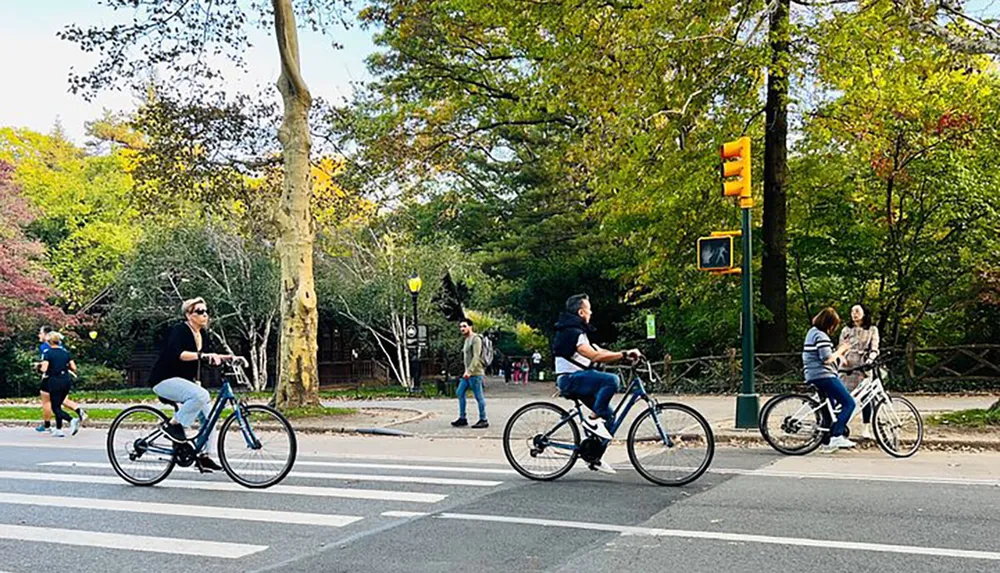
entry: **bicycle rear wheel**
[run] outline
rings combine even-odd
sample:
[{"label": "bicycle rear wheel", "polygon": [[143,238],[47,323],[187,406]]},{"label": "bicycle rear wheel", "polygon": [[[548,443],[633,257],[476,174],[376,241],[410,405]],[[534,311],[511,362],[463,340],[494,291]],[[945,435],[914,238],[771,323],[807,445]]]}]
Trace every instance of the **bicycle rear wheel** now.
[{"label": "bicycle rear wheel", "polygon": [[902,458],[910,457],[918,451],[922,443],[923,433],[923,423],[919,412],[913,404],[905,398],[897,396],[890,396],[887,400],[880,402],[874,409],[872,423],[875,439],[881,449],[893,457]]},{"label": "bicycle rear wheel", "polygon": [[787,455],[805,455],[815,450],[822,442],[825,428],[829,426],[825,412],[818,402],[809,396],[800,394],[787,394],[774,397],[765,404],[760,416],[759,429],[766,442],[780,453]]},{"label": "bicycle rear wheel", "polygon": [[627,449],[631,463],[644,478],[658,485],[681,486],[696,480],[709,468],[714,455],[714,437],[710,425],[700,413],[686,405],[675,403],[657,404],[654,417],[654,408],[649,408],[637,417],[630,429],[627,441]]},{"label": "bicycle rear wheel", "polygon": [[168,421],[167,416],[159,410],[149,406],[139,405],[127,408],[116,417],[109,430],[107,441],[107,451],[112,467],[119,476],[129,483],[139,486],[151,486],[164,480],[171,472],[175,464],[173,453],[173,443],[160,431],[160,426]]},{"label": "bicycle rear wheel", "polygon": [[297,443],[294,431],[286,418],[276,410],[267,406],[241,404],[224,421],[220,431],[218,446],[220,461],[225,471],[232,480],[248,488],[266,488],[281,482],[292,469],[297,455]]},{"label": "bicycle rear wheel", "polygon": [[525,405],[514,413],[505,426],[503,437],[504,453],[511,466],[524,477],[534,480],[546,481],[556,479],[566,474],[574,465],[579,454],[580,436],[578,427],[567,411],[554,404],[546,402],[538,402]]}]

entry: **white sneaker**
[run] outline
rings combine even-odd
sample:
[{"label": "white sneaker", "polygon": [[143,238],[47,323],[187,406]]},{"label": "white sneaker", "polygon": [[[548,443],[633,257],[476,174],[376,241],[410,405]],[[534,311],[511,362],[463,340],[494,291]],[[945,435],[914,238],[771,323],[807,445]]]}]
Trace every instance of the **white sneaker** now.
[{"label": "white sneaker", "polygon": [[587,419],[586,417],[583,417],[582,422],[585,431],[607,440],[613,440],[613,437],[608,430],[602,418],[598,418],[592,421]]},{"label": "white sneaker", "polygon": [[66,436],[65,432],[61,429],[57,429],[52,431],[51,435],[54,437],[61,438],[65,438]]},{"label": "white sneaker", "polygon": [[80,427],[80,419],[74,417],[70,422],[71,435],[75,436],[78,432]]},{"label": "white sneaker", "polygon": [[608,464],[601,460],[596,461],[588,466],[593,470],[612,475],[617,474],[616,470]]},{"label": "white sneaker", "polygon": [[81,406],[80,410],[81,414],[80,420],[80,424],[81,426],[89,419],[89,415],[86,409],[83,409]]},{"label": "white sneaker", "polygon": [[861,434],[861,438],[865,440],[873,440],[873,437],[869,426],[865,426]]},{"label": "white sneaker", "polygon": [[830,439],[830,446],[838,448],[851,448],[856,447],[856,443],[842,436],[838,436]]}]

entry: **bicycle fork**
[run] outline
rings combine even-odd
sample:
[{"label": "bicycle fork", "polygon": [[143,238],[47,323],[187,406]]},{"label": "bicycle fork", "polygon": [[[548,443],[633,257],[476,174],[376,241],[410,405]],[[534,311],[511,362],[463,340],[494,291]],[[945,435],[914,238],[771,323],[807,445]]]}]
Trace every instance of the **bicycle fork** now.
[{"label": "bicycle fork", "polygon": [[262,448],[262,446],[259,440],[255,435],[244,415],[244,403],[236,403],[234,409],[240,429],[248,448],[254,450],[258,450]]},{"label": "bicycle fork", "polygon": [[674,443],[663,428],[658,416],[656,404],[648,399],[646,399],[646,402],[651,411],[651,416],[654,420],[654,424],[659,434],[661,439],[666,446],[666,447],[670,448],[674,447]]}]

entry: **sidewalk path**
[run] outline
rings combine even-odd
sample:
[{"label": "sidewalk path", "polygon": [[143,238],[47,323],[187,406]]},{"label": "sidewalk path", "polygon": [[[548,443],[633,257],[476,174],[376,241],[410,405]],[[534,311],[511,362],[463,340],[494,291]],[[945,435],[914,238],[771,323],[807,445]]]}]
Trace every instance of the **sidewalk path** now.
[{"label": "sidewalk path", "polygon": [[[449,423],[457,417],[457,399],[385,400],[373,401],[357,400],[324,402],[325,405],[363,408],[375,405],[385,407],[409,407],[427,412],[427,417],[397,427],[424,437],[447,438],[500,438],[507,419],[521,406],[534,401],[551,401],[567,408],[573,404],[567,400],[553,396],[555,389],[551,382],[538,382],[527,385],[505,385],[501,380],[489,381],[486,390],[487,414],[491,425],[488,429],[454,428]],[[695,408],[705,416],[717,434],[724,434],[734,429],[736,396],[720,395],[688,395],[664,394],[655,396],[659,402],[679,402]],[[928,395],[914,394],[907,396],[923,414],[978,408],[987,408],[997,399],[991,395]],[[470,396],[468,400],[469,424],[476,422],[477,410],[475,400]],[[634,407],[626,424],[643,410],[640,403]],[[761,406],[771,396],[760,397]],[[621,394],[612,401],[616,405]],[[741,436],[745,432],[734,431]]]}]

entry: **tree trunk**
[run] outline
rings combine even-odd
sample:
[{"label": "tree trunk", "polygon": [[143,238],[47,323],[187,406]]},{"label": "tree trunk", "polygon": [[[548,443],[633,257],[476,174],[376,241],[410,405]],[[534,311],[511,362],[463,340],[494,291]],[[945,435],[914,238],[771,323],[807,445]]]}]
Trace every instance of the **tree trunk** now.
[{"label": "tree trunk", "polygon": [[785,184],[787,172],[787,136],[788,76],[790,65],[789,36],[789,0],[777,0],[770,16],[769,39],[771,50],[771,65],[768,69],[764,169],[763,240],[761,282],[761,302],[771,316],[767,319],[757,321],[758,349],[763,352],[783,352],[788,350],[787,285],[787,243],[786,224],[787,196]]},{"label": "tree trunk", "polygon": [[308,113],[311,106],[311,96],[301,76],[296,24],[291,0],[272,0],[276,33],[282,69],[277,85],[283,98],[284,116],[279,132],[279,140],[282,146],[284,173],[281,200],[275,217],[279,231],[277,247],[281,265],[281,325],[279,349],[279,374],[275,392],[275,404],[280,409],[284,409],[318,404],[317,334],[318,324],[317,305],[313,274],[313,253],[314,231],[311,209],[310,131],[308,125]]}]

